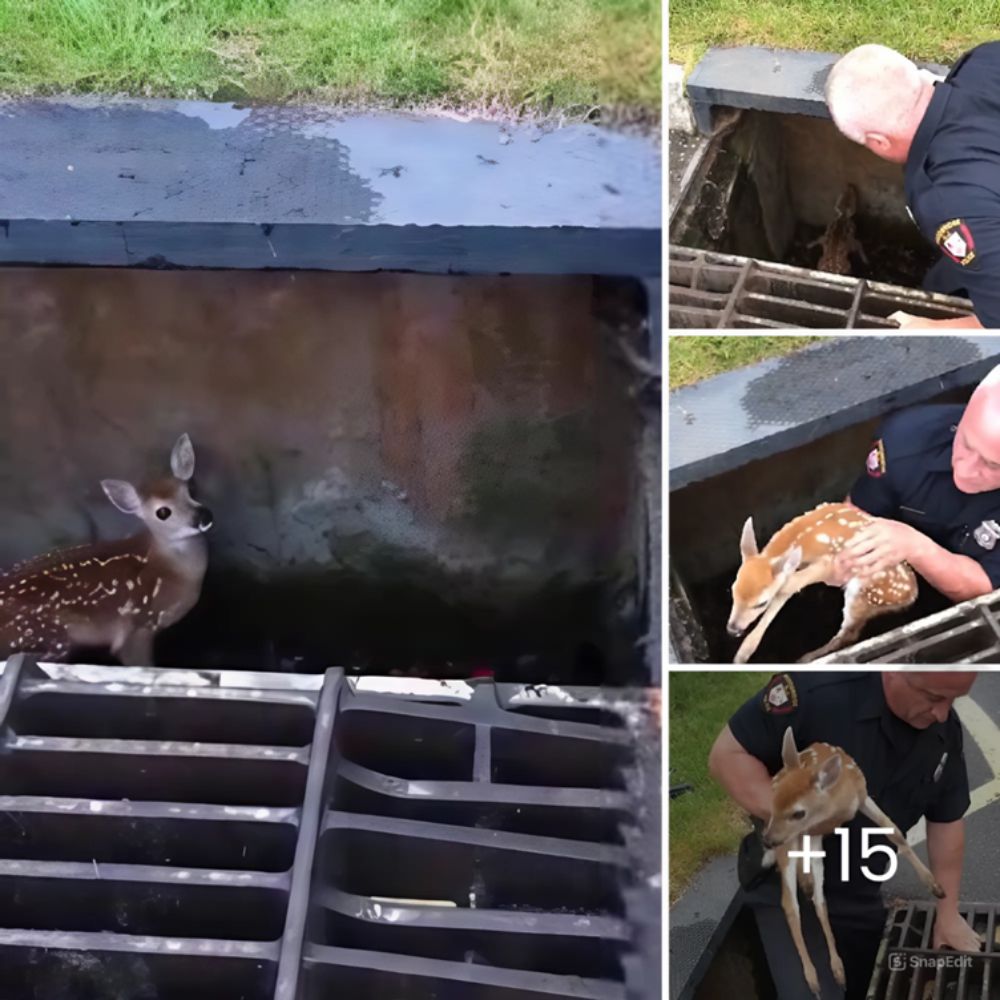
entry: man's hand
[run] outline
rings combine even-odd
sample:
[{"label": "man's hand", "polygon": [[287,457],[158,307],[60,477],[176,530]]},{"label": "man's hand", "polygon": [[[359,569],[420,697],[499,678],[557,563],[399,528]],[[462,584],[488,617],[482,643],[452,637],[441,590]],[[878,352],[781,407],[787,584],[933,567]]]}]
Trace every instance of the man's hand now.
[{"label": "man's hand", "polygon": [[909,525],[889,519],[878,518],[855,535],[846,545],[835,561],[835,571],[840,575],[868,577],[904,561],[912,561],[924,541],[924,536]]},{"label": "man's hand", "polygon": [[969,925],[952,904],[945,906],[939,906],[934,924],[932,941],[934,949],[949,948],[959,951],[973,952],[981,950],[983,943],[982,938]]},{"label": "man's hand", "polygon": [[975,315],[964,316],[945,320],[933,320],[901,311],[897,311],[889,315],[888,319],[897,323],[900,329],[931,329],[935,328],[966,329],[983,329],[984,327]]},{"label": "man's hand", "polygon": [[900,329],[934,327],[935,321],[907,313],[903,311],[897,311],[889,315],[888,319],[897,323]]}]

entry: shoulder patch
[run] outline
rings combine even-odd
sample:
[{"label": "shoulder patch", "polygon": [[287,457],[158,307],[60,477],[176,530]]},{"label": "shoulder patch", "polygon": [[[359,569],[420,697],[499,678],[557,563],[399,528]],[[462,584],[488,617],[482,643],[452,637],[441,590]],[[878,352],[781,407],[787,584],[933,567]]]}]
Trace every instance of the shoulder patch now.
[{"label": "shoulder patch", "polygon": [[946,222],[936,229],[935,242],[943,252],[952,260],[962,266],[969,266],[976,258],[976,251],[975,242],[968,224],[959,217]]},{"label": "shoulder patch", "polygon": [[764,692],[762,700],[762,704],[764,711],[770,714],[789,714],[798,707],[798,695],[794,683],[788,674],[776,674],[772,678]]},{"label": "shoulder patch", "polygon": [[869,476],[877,478],[885,474],[886,468],[886,464],[885,451],[882,439],[878,439],[873,444],[872,448],[867,457],[866,462],[866,470]]}]

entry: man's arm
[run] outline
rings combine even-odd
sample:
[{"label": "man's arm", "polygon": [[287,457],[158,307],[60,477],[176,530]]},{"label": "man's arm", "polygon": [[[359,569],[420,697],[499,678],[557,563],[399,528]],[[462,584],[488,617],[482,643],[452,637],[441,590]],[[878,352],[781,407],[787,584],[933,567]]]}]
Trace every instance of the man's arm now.
[{"label": "man's arm", "polygon": [[945,897],[938,901],[933,940],[933,948],[948,947],[963,951],[977,951],[982,946],[978,936],[959,913],[958,904],[965,842],[964,818],[948,823],[927,822],[927,840],[930,868],[936,880],[945,891]]},{"label": "man's arm", "polygon": [[988,593],[995,588],[983,567],[971,557],[950,552],[916,529],[904,523],[881,517],[860,532],[848,543],[837,561],[838,573],[848,577],[856,573],[865,576],[889,568],[902,561],[906,561],[937,590],[956,603]]},{"label": "man's arm", "polygon": [[736,803],[753,815],[763,820],[769,820],[771,813],[772,789],[771,778],[764,764],[744,749],[727,725],[718,736],[709,754],[709,772]]}]

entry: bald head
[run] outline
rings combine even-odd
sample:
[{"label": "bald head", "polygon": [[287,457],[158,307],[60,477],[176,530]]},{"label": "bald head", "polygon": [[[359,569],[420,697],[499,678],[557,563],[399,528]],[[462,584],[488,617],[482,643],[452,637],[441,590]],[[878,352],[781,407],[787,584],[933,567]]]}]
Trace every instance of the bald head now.
[{"label": "bald head", "polygon": [[1000,366],[996,366],[978,385],[971,397],[956,430],[952,456],[952,472],[956,487],[964,493],[978,493],[1000,489]]},{"label": "bald head", "polygon": [[882,674],[883,688],[887,703],[895,715],[914,728],[925,729],[937,722],[944,722],[947,718],[955,699],[969,693],[977,676],[977,672],[961,671],[923,671],[903,670],[894,672],[887,671]]},{"label": "bald head", "polygon": [[933,78],[900,53],[883,45],[867,44],[851,50],[832,67],[826,83],[826,101],[832,117],[839,130],[849,139],[868,148],[883,159],[899,163],[905,162],[914,136],[933,93]]}]

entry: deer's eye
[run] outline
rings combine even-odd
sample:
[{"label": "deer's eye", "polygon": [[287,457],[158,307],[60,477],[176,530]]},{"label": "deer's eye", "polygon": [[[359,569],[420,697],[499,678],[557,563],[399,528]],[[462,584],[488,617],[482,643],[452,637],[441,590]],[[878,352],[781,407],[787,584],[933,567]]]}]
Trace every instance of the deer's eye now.
[{"label": "deer's eye", "polygon": [[792,818],[797,821],[802,820],[806,815],[806,810],[802,809],[796,809],[792,814]]},{"label": "deer's eye", "polygon": [[170,508],[165,506],[159,507],[156,512],[156,516],[162,521],[166,520],[170,517],[172,512]]}]

